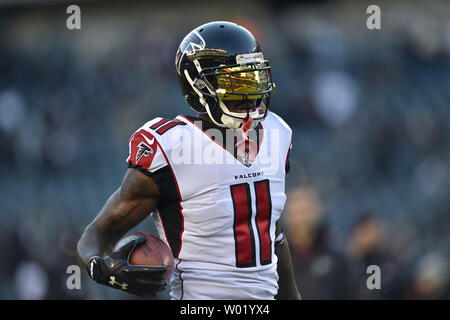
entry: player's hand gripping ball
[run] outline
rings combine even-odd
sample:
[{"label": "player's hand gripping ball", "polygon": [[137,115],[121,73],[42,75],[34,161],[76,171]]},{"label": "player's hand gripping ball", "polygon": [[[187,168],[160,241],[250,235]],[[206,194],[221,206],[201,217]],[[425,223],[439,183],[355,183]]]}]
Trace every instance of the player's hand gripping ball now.
[{"label": "player's hand gripping ball", "polygon": [[87,267],[90,276],[97,282],[116,289],[120,289],[134,295],[145,296],[154,295],[156,292],[164,290],[173,271],[173,258],[170,249],[158,238],[148,234],[142,233],[136,233],[127,236],[120,240],[116,245],[112,253],[104,257],[94,257],[90,259]]},{"label": "player's hand gripping ball", "polygon": [[129,238],[138,237],[145,237],[146,241],[141,245],[133,250],[130,255],[128,260],[130,265],[141,266],[152,266],[157,267],[164,266],[166,270],[163,274],[157,273],[149,274],[147,278],[154,280],[164,280],[169,281],[174,268],[174,261],[171,250],[161,239],[153,235],[141,232],[139,232],[125,237],[118,242],[115,248],[119,248],[125,243],[129,241]]}]

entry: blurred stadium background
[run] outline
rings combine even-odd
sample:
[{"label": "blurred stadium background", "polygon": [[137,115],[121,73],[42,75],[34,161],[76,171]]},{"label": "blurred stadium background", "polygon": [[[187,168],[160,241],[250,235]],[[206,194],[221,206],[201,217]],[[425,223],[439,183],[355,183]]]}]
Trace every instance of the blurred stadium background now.
[{"label": "blurred stadium background", "polygon": [[[96,285],[83,270],[81,290],[67,290],[66,267],[77,263],[75,249],[78,238],[112,192],[120,183],[125,171],[129,136],[143,123],[156,116],[170,117],[191,112],[182,99],[175,74],[174,59],[176,48],[184,35],[198,25],[215,20],[230,20],[244,25],[256,35],[271,62],[278,90],[271,109],[285,118],[294,130],[293,148],[287,189],[288,199],[284,223],[290,241],[298,285],[305,299],[449,299],[450,217],[450,1],[220,1],[166,1],[156,4],[145,1],[80,1],[82,30],[69,31],[66,27],[66,8],[70,1],[29,1],[0,1],[0,299],[135,299],[128,295]],[[381,290],[368,290],[366,269],[371,263],[381,267]],[[381,7],[381,30],[368,30],[366,9],[372,3]],[[156,232],[149,218],[136,229],[141,231]],[[168,298],[166,291],[156,298]]]}]

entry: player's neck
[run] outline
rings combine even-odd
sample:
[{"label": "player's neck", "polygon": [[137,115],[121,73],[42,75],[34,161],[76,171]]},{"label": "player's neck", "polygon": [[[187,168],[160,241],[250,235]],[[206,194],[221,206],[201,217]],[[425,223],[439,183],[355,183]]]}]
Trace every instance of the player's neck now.
[{"label": "player's neck", "polygon": [[210,124],[215,128],[219,129],[220,131],[225,132],[225,128],[217,126],[210,118],[207,114],[197,114],[197,117],[203,120],[208,122]]},{"label": "player's neck", "polygon": [[215,126],[216,126],[210,119],[208,115],[206,114],[202,114],[198,113],[197,116],[197,117],[210,123],[214,125]]}]

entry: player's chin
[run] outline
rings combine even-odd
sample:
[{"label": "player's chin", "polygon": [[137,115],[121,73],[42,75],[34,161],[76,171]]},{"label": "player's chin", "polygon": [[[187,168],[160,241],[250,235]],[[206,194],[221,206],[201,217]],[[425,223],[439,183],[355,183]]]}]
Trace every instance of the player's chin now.
[{"label": "player's chin", "polygon": [[256,101],[254,100],[247,101],[241,100],[237,100],[239,101],[225,101],[225,104],[230,112],[237,113],[241,113],[246,114],[249,110],[249,112],[253,112],[256,111]]},{"label": "player's chin", "polygon": [[250,108],[248,111],[247,108],[242,108],[244,109],[230,110],[230,111],[234,113],[238,113],[239,115],[239,113],[243,114],[247,114],[247,112],[251,112],[250,113],[255,111],[257,109],[253,108]]}]

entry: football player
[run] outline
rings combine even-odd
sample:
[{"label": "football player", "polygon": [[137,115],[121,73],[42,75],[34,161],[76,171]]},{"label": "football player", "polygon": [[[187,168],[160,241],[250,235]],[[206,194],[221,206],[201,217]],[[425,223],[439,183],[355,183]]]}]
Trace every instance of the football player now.
[{"label": "football player", "polygon": [[151,295],[167,287],[166,281],[151,281],[146,275],[164,273],[165,267],[132,266],[127,261],[132,250],[145,242],[144,238],[136,237],[112,253],[114,246],[120,238],[151,214],[162,239],[172,250],[175,263],[170,283],[170,297],[174,299],[301,299],[294,280],[288,244],[281,231],[279,220],[285,204],[285,178],[289,168],[288,156],[291,145],[292,130],[280,117],[269,111],[270,98],[275,89],[269,64],[253,35],[243,27],[231,22],[215,21],[195,28],[182,40],[175,58],[176,70],[184,99],[197,113],[196,117],[181,115],[173,119],[156,118],[146,123],[131,136],[129,143],[128,169],[121,185],[109,198],[97,216],[87,227],[78,244],[78,252],[91,277],[99,283],[138,295]]}]

